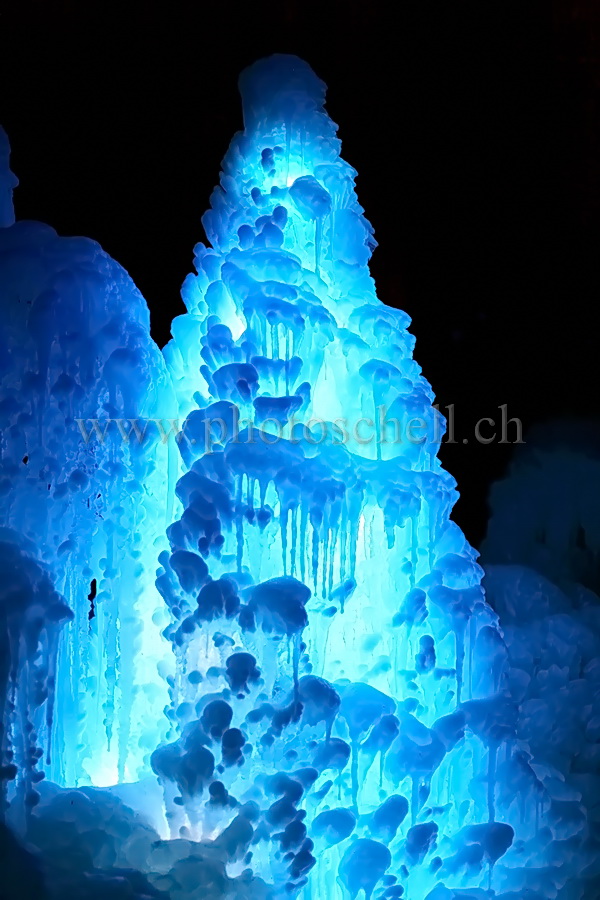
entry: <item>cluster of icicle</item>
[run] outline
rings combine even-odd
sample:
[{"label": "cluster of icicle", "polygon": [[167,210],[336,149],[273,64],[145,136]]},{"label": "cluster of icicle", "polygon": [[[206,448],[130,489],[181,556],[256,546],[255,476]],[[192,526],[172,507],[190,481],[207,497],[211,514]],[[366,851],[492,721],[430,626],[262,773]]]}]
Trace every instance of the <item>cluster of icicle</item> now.
[{"label": "cluster of icicle", "polygon": [[[11,222],[10,179],[0,192],[0,282],[5,315],[0,339],[1,505],[0,672],[2,766],[9,820],[40,854],[9,843],[14,864],[40,896],[188,900],[398,900],[584,900],[598,856],[593,831],[576,797],[576,726],[561,729],[562,768],[546,754],[537,766],[533,746],[538,719],[551,737],[557,708],[550,694],[567,679],[569,703],[594,694],[591,650],[553,644],[540,657],[525,651],[530,619],[498,601],[518,651],[510,657],[494,613],[484,598],[477,556],[450,517],[457,489],[436,458],[444,426],[415,359],[408,316],[379,302],[367,266],[376,242],[354,192],[355,171],[341,159],[336,127],[324,111],[325,87],[300,59],[279,55],[255,64],[241,76],[245,129],[232,140],[204,225],[210,245],[195,248],[196,273],[183,284],[187,314],[176,319],[164,358],[150,339],[147,307],[125,272],[90,240],[59,238],[47,225]],[[177,441],[137,437],[148,421],[170,424],[180,413],[182,425]],[[570,653],[569,673],[560,669],[561,653]],[[594,787],[586,774],[588,810]],[[88,787],[119,781],[111,791]]]},{"label": "cluster of icicle", "polygon": [[[342,160],[335,126],[323,109],[324,86],[301,60],[277,56],[257,64],[241,77],[245,129],[232,140],[204,225],[210,244],[196,247],[196,271],[183,285],[188,314],[176,319],[166,356],[186,418],[181,451],[188,470],[176,487],[183,514],[169,529],[170,552],[162,553],[158,586],[174,618],[169,634],[178,660],[171,687],[174,739],[156,751],[151,762],[163,785],[171,835],[197,838],[226,857],[228,875],[308,897],[451,898],[455,889],[507,888],[541,897],[569,876],[540,870],[538,781],[516,742],[517,707],[509,692],[505,647],[493,613],[484,600],[477,557],[449,516],[457,492],[436,457],[441,431],[430,388],[413,358],[408,316],[379,302],[368,268],[374,237],[354,192],[355,171]],[[420,441],[410,430],[419,421]]]}]

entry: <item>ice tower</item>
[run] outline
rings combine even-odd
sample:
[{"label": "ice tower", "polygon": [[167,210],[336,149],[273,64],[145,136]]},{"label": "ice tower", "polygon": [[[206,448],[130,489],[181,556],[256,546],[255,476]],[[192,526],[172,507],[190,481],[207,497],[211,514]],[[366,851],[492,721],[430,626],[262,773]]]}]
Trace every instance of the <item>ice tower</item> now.
[{"label": "ice tower", "polygon": [[273,885],[276,897],[302,892],[306,898],[432,898],[485,897],[489,886],[527,883],[502,865],[521,871],[536,831],[536,815],[526,803],[519,806],[520,856],[512,860],[515,791],[496,791],[497,769],[511,765],[516,709],[505,689],[505,649],[492,612],[485,602],[476,555],[449,516],[457,495],[453,478],[443,470],[436,455],[444,427],[430,388],[412,354],[409,317],[379,301],[367,266],[376,241],[354,191],[355,170],[341,159],[336,126],[324,110],[325,87],[305,62],[291,56],[274,56],[255,64],[241,76],[245,129],[234,137],[203,223],[210,244],[195,247],[195,268],[182,289],[188,313],[176,319],[166,355],[185,419],[180,447],[187,470],[176,487],[184,513],[169,528],[170,551],[163,553],[157,584],[173,616],[168,632],[177,657],[177,674],[170,680],[173,739],[154,753],[152,764],[164,787],[171,833],[209,843],[227,895],[261,897]]},{"label": "ice tower", "polygon": [[0,719],[3,726],[1,775],[12,772],[13,761],[21,773],[12,786],[35,807],[34,785],[45,775],[60,785],[105,784],[137,779],[164,730],[162,712],[169,695],[156,667],[170,649],[151,620],[157,606],[154,584],[156,563],[173,510],[168,504],[168,482],[177,480],[177,450],[161,438],[156,420],[172,415],[175,401],[162,355],[149,336],[149,314],[145,301],[126,272],[91,239],[59,237],[48,224],[14,220],[11,192],[17,181],[8,168],[8,140],[0,132],[0,362]]}]

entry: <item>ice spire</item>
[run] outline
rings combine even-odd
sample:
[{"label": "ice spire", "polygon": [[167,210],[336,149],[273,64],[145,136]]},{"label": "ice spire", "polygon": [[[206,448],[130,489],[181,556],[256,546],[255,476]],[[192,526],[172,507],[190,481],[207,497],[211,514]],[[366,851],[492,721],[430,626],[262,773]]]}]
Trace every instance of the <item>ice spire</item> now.
[{"label": "ice spire", "polygon": [[[355,195],[353,168],[341,159],[336,127],[323,108],[325,87],[304,61],[285,55],[257,62],[240,77],[245,129],[234,137],[203,223],[210,244],[195,247],[196,272],[183,285],[187,314],[175,320],[167,357],[186,417],[181,451],[188,470],[176,488],[185,512],[169,529],[171,552],[162,554],[158,584],[174,619],[168,630],[179,664],[172,686],[173,741],[155,752],[152,763],[165,791],[173,835],[208,838],[230,878],[245,876],[306,897],[409,896],[455,897],[443,884],[475,888],[493,883],[496,864],[514,842],[512,819],[497,795],[497,770],[510,757],[515,739],[515,704],[506,692],[504,644],[482,590],[476,555],[449,516],[456,495],[455,484],[436,458],[444,424],[432,404],[434,395],[413,357],[408,315],[380,303],[367,265],[376,241]],[[521,827],[526,841],[535,834],[535,815]]]}]

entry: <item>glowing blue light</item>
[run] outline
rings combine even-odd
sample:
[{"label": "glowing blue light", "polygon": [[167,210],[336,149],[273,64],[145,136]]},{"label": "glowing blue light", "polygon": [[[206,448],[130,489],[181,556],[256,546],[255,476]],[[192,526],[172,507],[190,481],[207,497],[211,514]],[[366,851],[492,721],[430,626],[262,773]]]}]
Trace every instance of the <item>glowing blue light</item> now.
[{"label": "glowing blue light", "polygon": [[[147,419],[172,416],[175,401],[164,359],[149,335],[149,314],[145,301],[125,271],[91,239],[59,237],[51,227],[37,222],[14,222],[11,192],[17,181],[8,168],[8,143],[2,131],[0,137],[0,260],[2,327],[0,338],[0,554],[2,573],[0,611],[7,617],[9,670],[0,695],[7,694],[7,749],[14,742],[19,766],[28,756],[28,746],[17,739],[27,708],[36,737],[45,749],[45,774],[59,785],[110,784],[147,774],[149,755],[168,729],[162,712],[168,700],[167,687],[156,666],[172,654],[152,616],[165,616],[154,586],[156,558],[166,544],[165,529],[174,508],[168,500],[179,472],[176,443],[162,443]],[[148,441],[138,441],[130,423],[148,428]],[[57,596],[72,612],[58,616]],[[40,590],[41,571],[50,587]],[[36,796],[24,784],[18,790]]]},{"label": "glowing blue light", "polygon": [[[0,775],[11,824],[52,861],[61,856],[58,895],[78,896],[96,881],[105,892],[113,865],[120,890],[146,896],[155,888],[176,900],[270,900],[301,895],[306,900],[543,900],[583,900],[585,880],[594,881],[598,856],[591,810],[595,802],[600,684],[589,608],[576,617],[553,615],[567,604],[560,591],[520,571],[489,573],[511,643],[511,656],[482,590],[477,556],[449,516],[458,493],[437,457],[444,425],[413,353],[408,316],[379,302],[367,266],[376,241],[354,193],[355,171],[341,159],[336,127],[324,110],[325,86],[300,59],[276,55],[243,73],[244,131],[234,137],[203,223],[210,243],[195,247],[195,270],[182,287],[188,312],[174,320],[164,358],[150,339],[147,307],[126,273],[91,240],[59,238],[49,226],[14,221],[7,147],[0,131],[0,280],[3,310],[0,338]],[[536,742],[544,744],[541,765],[531,755]],[[538,624],[539,598],[546,603],[543,628]]]},{"label": "glowing blue light", "polygon": [[336,127],[323,110],[325,87],[302,60],[277,55],[256,64],[241,76],[245,130],[234,137],[203,223],[210,243],[195,247],[196,274],[185,281],[183,295],[189,312],[176,320],[166,355],[186,419],[182,451],[188,470],[177,486],[184,513],[169,529],[171,553],[162,554],[158,585],[175,619],[169,633],[178,659],[171,704],[180,726],[178,739],[154,753],[153,766],[164,787],[173,838],[185,833],[235,847],[225,861],[231,877],[250,867],[255,878],[310,898],[423,898],[439,884],[476,887],[492,881],[492,866],[513,844],[513,828],[501,820],[495,789],[496,761],[505,759],[514,731],[514,706],[488,672],[490,654],[477,654],[493,634],[502,648],[493,613],[485,603],[475,554],[448,516],[457,496],[453,479],[442,469],[436,455],[443,430],[430,387],[413,358],[408,316],[379,302],[367,265],[376,241],[354,193],[355,171],[341,159]]}]

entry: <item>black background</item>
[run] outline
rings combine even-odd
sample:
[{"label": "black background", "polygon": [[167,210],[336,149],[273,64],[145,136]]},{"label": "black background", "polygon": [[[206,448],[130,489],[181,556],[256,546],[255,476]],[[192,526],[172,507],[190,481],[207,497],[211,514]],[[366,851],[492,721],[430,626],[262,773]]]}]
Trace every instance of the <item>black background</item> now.
[{"label": "black background", "polygon": [[340,127],[344,156],[359,171],[358,194],[380,242],[371,264],[381,299],[410,313],[417,342],[416,355],[443,406],[454,403],[457,444],[443,447],[443,463],[457,478],[462,495],[454,516],[476,546],[485,533],[488,485],[504,472],[512,446],[476,443],[473,428],[480,417],[498,418],[501,404],[527,428],[533,423],[562,415],[597,416],[596,386],[599,216],[598,109],[600,74],[600,3],[558,0],[472,3],[289,2],[144,4],[125,2],[115,7],[90,2],[4,5],[0,18],[0,117],[13,143],[13,167],[22,182],[15,196],[17,216],[50,222],[61,234],[84,234],[94,238],[130,272],[151,307],[153,336],[161,346],[168,338],[171,318],[183,311],[178,288],[191,266],[193,245],[204,237],[200,222],[231,135],[242,126],[236,81],[241,68],[272,51],[301,54],[329,85],[328,110]]}]

